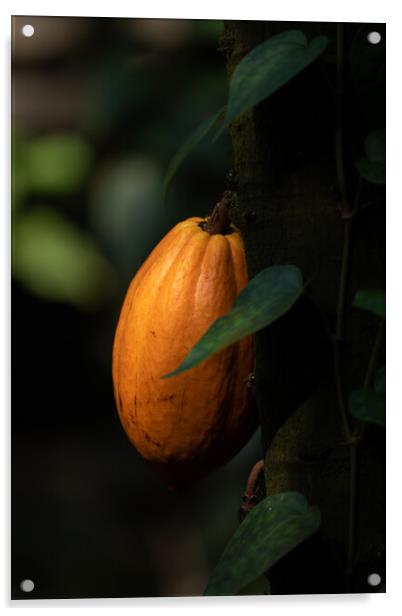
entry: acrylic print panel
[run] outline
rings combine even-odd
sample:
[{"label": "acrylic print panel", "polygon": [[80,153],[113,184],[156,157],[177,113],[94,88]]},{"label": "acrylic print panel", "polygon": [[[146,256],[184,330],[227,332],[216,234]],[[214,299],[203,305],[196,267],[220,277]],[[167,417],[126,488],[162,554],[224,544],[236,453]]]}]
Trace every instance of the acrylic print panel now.
[{"label": "acrylic print panel", "polygon": [[385,28],[384,24],[81,18],[13,17],[12,55],[13,201],[12,599],[385,592]]}]

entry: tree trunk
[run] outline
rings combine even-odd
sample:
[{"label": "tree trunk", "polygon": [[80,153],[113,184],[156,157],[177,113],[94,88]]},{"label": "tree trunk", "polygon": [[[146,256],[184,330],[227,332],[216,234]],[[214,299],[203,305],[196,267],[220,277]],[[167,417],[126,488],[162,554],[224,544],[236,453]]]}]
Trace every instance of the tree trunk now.
[{"label": "tree trunk", "polygon": [[[227,22],[221,42],[229,76],[243,56],[272,34],[294,28],[303,30],[309,38],[320,33],[328,34],[330,43],[324,57],[306,69],[267,100],[233,122],[230,128],[238,205],[233,211],[233,219],[244,234],[250,277],[272,264],[294,264],[300,268],[307,284],[307,292],[294,308],[274,325],[256,334],[256,394],[261,420],[265,461],[266,491],[270,494],[291,490],[299,491],[322,510],[321,531],[276,565],[270,572],[273,593],[372,591],[366,580],[369,573],[378,573],[385,579],[383,556],[385,538],[384,455],[384,432],[368,425],[365,438],[358,448],[357,486],[350,486],[354,460],[345,436],[337,399],[333,366],[333,343],[329,334],[336,332],[338,293],[346,225],[351,231],[350,267],[347,280],[343,336],[340,342],[342,375],[345,395],[362,386],[378,323],[374,316],[352,308],[353,295],[360,288],[385,287],[385,210],[383,189],[363,182],[360,193],[360,203],[368,206],[351,222],[345,223],[340,214],[340,202],[335,154],[336,108],[336,24]],[[362,155],[364,138],[370,131],[384,126],[384,85],[376,83],[375,95],[368,99],[352,79],[353,58],[347,55],[348,50],[358,50],[364,58],[367,27],[349,23],[344,28],[345,39],[344,162],[347,174],[348,199],[352,201],[357,189],[357,176],[353,164],[354,159]],[[356,532],[350,529],[350,493],[356,494]],[[353,572],[348,572],[351,532],[357,542],[353,551]],[[383,364],[381,356],[375,367]],[[382,30],[377,24],[370,29]]]}]

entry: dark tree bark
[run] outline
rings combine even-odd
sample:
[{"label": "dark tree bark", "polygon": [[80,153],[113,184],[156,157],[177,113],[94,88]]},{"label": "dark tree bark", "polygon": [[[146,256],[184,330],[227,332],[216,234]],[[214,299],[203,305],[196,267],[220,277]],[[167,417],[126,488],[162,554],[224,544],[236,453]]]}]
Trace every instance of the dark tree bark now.
[{"label": "dark tree bark", "polygon": [[[230,128],[238,205],[231,215],[244,234],[250,277],[272,264],[294,264],[300,268],[308,285],[307,292],[290,313],[256,336],[256,394],[261,420],[265,458],[266,489],[269,494],[291,490],[299,491],[322,510],[322,523],[320,532],[275,566],[270,573],[273,593],[371,591],[366,576],[377,571],[384,578],[383,553],[385,540],[384,455],[384,434],[368,425],[363,442],[355,450],[358,463],[357,485],[351,487],[357,501],[352,506],[357,515],[352,571],[347,572],[350,548],[351,446],[347,444],[337,398],[333,365],[333,343],[328,333],[336,333],[338,295],[346,225],[351,232],[343,334],[339,344],[343,384],[346,398],[351,391],[362,386],[378,323],[373,316],[352,308],[353,297],[358,288],[385,287],[385,207],[383,189],[363,182],[360,192],[360,203],[367,206],[351,223],[342,219],[335,153],[336,109],[336,24],[226,22],[221,42],[229,77],[244,54],[273,34],[293,28],[302,29],[308,37],[321,33],[329,35],[329,46],[323,58],[306,69],[269,99],[235,121]],[[352,161],[362,154],[364,137],[371,131],[384,126],[384,85],[381,72],[382,50],[376,49],[367,61],[366,36],[370,26],[350,24],[344,26],[344,141],[343,156],[347,180],[347,196],[351,203],[357,190],[357,176]],[[364,79],[365,69],[378,67],[376,84]],[[384,357],[377,358],[376,367],[382,366]],[[371,25],[372,29],[383,31],[379,25]]]}]

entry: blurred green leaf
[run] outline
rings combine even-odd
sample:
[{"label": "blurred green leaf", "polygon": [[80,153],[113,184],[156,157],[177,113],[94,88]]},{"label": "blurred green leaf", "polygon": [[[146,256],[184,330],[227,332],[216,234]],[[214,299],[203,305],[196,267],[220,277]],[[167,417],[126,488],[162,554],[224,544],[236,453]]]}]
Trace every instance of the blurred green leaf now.
[{"label": "blurred green leaf", "polygon": [[33,293],[47,300],[68,302],[79,307],[95,307],[104,303],[114,291],[114,271],[99,251],[91,238],[83,233],[80,229],[51,209],[40,207],[18,216],[15,225],[15,251],[14,276]]},{"label": "blurred green leaf", "polygon": [[385,426],[385,395],[368,389],[358,389],[360,390],[353,391],[349,399],[349,408],[350,412],[355,418],[359,420],[377,424],[381,426]]},{"label": "blurred green leaf", "polygon": [[215,321],[200,340],[192,349],[178,368],[163,378],[175,376],[197,365],[218,351],[239,340],[269,325],[289,310],[301,294],[303,289],[301,272],[296,266],[273,266],[262,271],[252,279],[239,295],[231,311]]},{"label": "blurred green leaf", "polygon": [[386,173],[385,164],[380,162],[372,162],[364,158],[359,158],[355,163],[357,169],[362,177],[369,182],[376,184],[381,185],[385,184],[386,178]]},{"label": "blurred green leaf", "polygon": [[218,595],[234,595],[263,573],[294,548],[318,530],[320,523],[320,513],[317,507],[310,507],[302,494],[295,492],[288,492],[267,497],[252,509],[231,538],[211,576],[204,594],[209,596]]},{"label": "blurred green leaf", "polygon": [[89,171],[93,156],[91,148],[79,135],[67,134],[58,134],[25,141],[24,148],[24,159],[29,185],[29,191],[33,193],[54,195],[69,194],[74,193],[82,187]]},{"label": "blurred green leaf", "polygon": [[127,280],[133,275],[163,234],[162,224],[164,220],[161,214],[161,173],[159,167],[152,158],[144,156],[131,156],[131,157],[109,162],[100,167],[94,179],[89,211],[90,224],[112,261]]},{"label": "blurred green leaf", "polygon": [[369,311],[378,316],[385,319],[386,315],[386,298],[385,291],[380,289],[362,289],[364,290],[359,290],[356,294],[353,302],[353,306]]},{"label": "blurred green leaf", "polygon": [[385,160],[386,156],[385,141],[385,129],[374,131],[368,135],[364,143],[366,158],[359,158],[355,164],[361,176],[369,182],[377,184],[385,184],[386,176],[386,169]]},{"label": "blurred green leaf", "polygon": [[378,369],[375,375],[374,380],[374,391],[378,393],[385,393],[386,387],[386,368],[385,366],[379,369]]},{"label": "blurred green leaf", "polygon": [[365,152],[367,157],[369,161],[376,162],[384,162],[386,157],[385,130],[381,129],[382,130],[376,130],[369,134],[365,141]]},{"label": "blurred green leaf", "polygon": [[222,108],[202,123],[186,140],[181,146],[169,163],[166,174],[163,187],[165,200],[166,199],[171,183],[177,171],[183,162],[209,132],[216,123],[222,114],[223,114],[224,108]]},{"label": "blurred green leaf", "polygon": [[12,202],[14,211],[20,206],[29,189],[29,181],[25,159],[24,141],[14,135],[12,143]]},{"label": "blurred green leaf", "polygon": [[273,36],[259,45],[244,57],[237,66],[231,78],[227,111],[224,120],[224,127],[228,126],[239,115],[270,96],[316,59],[324,50],[329,39],[324,36],[319,36],[308,42],[303,32],[299,30],[290,30]]}]

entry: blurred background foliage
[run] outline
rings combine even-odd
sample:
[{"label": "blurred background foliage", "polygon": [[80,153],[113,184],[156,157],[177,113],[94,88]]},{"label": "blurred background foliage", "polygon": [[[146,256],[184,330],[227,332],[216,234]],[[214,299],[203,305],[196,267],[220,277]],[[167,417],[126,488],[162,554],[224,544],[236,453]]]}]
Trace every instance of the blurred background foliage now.
[{"label": "blurred background foliage", "polygon": [[[161,484],[124,436],[114,404],[111,379],[111,355],[113,338],[120,307],[130,279],[158,241],[179,219],[209,213],[221,194],[230,160],[229,138],[225,135],[213,144],[206,138],[184,163],[172,185],[167,203],[163,201],[163,178],[170,159],[194,128],[223,105],[228,91],[224,63],[217,50],[222,21],[208,21],[33,17],[13,17],[13,169],[12,194],[13,331],[12,568],[13,597],[24,598],[18,584],[27,576],[35,581],[35,590],[28,597],[150,596],[203,594],[209,573],[237,525],[237,512],[250,466],[261,456],[258,434],[231,463],[184,494],[171,493]],[[35,27],[34,37],[25,39],[20,30],[28,22]]]}]

